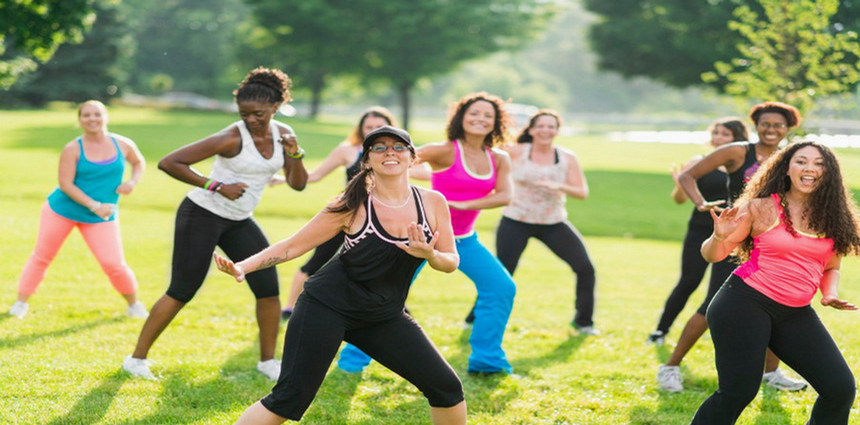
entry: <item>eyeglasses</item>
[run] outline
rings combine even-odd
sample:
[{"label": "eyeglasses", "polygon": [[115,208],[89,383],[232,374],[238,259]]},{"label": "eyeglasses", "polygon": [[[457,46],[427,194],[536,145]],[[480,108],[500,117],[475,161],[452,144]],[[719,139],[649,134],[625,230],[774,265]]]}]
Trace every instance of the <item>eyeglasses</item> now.
[{"label": "eyeglasses", "polygon": [[787,128],[787,125],[783,123],[775,123],[761,122],[756,125],[759,129],[767,130],[772,128],[776,130],[783,130]]},{"label": "eyeglasses", "polygon": [[396,143],[390,146],[382,144],[376,144],[370,147],[370,152],[379,153],[383,153],[387,152],[389,148],[396,152],[403,152],[409,149],[407,145],[400,143]]}]

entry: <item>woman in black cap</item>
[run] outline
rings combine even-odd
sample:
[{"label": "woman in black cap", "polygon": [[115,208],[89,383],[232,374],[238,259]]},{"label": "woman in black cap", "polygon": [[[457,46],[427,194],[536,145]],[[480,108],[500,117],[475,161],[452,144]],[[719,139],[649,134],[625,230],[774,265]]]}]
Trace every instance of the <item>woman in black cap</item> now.
[{"label": "woman in black cap", "polygon": [[351,343],[418,387],[429,401],[433,424],[465,424],[466,409],[461,381],[414,319],[403,310],[412,277],[425,260],[434,269],[446,272],[455,271],[459,261],[455,246],[447,203],[440,193],[408,184],[408,170],[415,157],[415,150],[408,133],[395,127],[384,126],[367,134],[363,142],[362,169],[341,195],[294,235],[238,263],[215,254],[217,268],[241,281],[248,273],[294,259],[343,231],[346,235],[341,253],[308,279],[297,302],[286,331],[281,373],[272,393],[248,408],[236,424],[279,424],[288,419],[298,421],[312,402],[342,341]]}]

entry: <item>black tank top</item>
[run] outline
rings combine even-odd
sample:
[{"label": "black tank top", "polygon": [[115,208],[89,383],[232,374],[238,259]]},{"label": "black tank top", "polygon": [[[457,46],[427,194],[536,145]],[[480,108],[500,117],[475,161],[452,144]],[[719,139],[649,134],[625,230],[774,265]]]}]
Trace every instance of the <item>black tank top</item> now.
[{"label": "black tank top", "polygon": [[[698,188],[703,197],[707,201],[728,200],[730,196],[729,191],[729,176],[718,168],[698,178],[696,182]],[[706,226],[713,227],[713,220],[708,212],[700,212],[694,207],[689,220],[689,225]]]},{"label": "black tank top", "polygon": [[363,151],[359,150],[355,161],[350,166],[346,167],[346,179],[347,183],[352,180],[352,178],[360,172],[362,167],[361,160],[362,152]]},{"label": "black tank top", "polygon": [[745,145],[747,149],[743,165],[735,171],[729,174],[729,192],[728,205],[733,207],[733,204],[740,196],[746,184],[760,167],[756,157],[755,144],[749,142]]},{"label": "black tank top", "polygon": [[[366,218],[362,227],[356,234],[346,234],[340,253],[306,281],[304,291],[323,304],[350,318],[371,322],[388,320],[402,314],[410,285],[418,268],[425,260],[410,255],[394,244],[398,242],[406,242],[407,238],[395,238],[387,233],[378,219],[369,195],[366,206]],[[432,232],[427,223],[425,211],[417,187],[411,186],[418,217],[418,223],[428,241],[432,238]]]}]

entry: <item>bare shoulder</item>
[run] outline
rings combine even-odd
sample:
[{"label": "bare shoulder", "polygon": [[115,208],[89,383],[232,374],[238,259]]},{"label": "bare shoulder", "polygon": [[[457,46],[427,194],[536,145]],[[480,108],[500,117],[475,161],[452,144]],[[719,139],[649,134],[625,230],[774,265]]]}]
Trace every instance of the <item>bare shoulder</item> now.
[{"label": "bare shoulder", "polygon": [[125,136],[114,133],[111,133],[111,135],[122,147],[131,148],[133,149],[137,147],[133,140]]},{"label": "bare shoulder", "polygon": [[435,190],[429,188],[418,186],[412,186],[417,188],[418,192],[425,204],[434,206],[439,204],[444,205],[445,202],[447,202],[445,197],[439,192]]},{"label": "bare shoulder", "polygon": [[293,128],[287,124],[284,123],[276,120],[272,120],[272,122],[278,129],[281,134],[291,134],[295,135],[295,132]]},{"label": "bare shoulder", "polygon": [[494,147],[490,150],[498,167],[505,165],[511,165],[511,156],[505,151],[499,148]]},{"label": "bare shoulder", "polygon": [[746,206],[751,217],[754,229],[765,229],[770,227],[775,221],[777,219],[778,213],[773,201],[769,196],[764,198],[760,198],[752,199]]},{"label": "bare shoulder", "polygon": [[417,151],[427,154],[434,155],[439,155],[447,153],[453,153],[454,149],[454,144],[450,141],[442,141],[440,142],[436,142],[424,144],[417,147]]},{"label": "bare shoulder", "polygon": [[563,155],[567,158],[571,160],[578,161],[578,158],[575,152],[567,148],[559,146],[556,146],[557,150]]}]

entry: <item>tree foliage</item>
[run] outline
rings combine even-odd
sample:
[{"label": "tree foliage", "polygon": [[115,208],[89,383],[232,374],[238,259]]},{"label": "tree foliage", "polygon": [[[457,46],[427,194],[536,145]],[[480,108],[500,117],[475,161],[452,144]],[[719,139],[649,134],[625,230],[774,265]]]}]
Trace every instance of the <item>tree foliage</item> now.
[{"label": "tree foliage", "polygon": [[[700,1],[678,0],[585,0],[586,8],[600,16],[601,20],[591,27],[589,37],[594,50],[599,56],[598,65],[601,69],[615,71],[627,77],[644,76],[678,87],[702,85],[701,74],[712,70],[715,62],[729,62],[740,55],[737,46],[748,42],[742,34],[728,30],[728,21],[735,19],[733,12],[737,7],[746,6],[750,11],[760,15],[764,12],[758,0],[714,0]],[[826,31],[836,34],[860,30],[860,4],[851,0],[841,0]],[[727,81],[719,79],[710,83],[720,88]]]},{"label": "tree foliage", "polygon": [[80,41],[82,34],[95,17],[92,11],[94,0],[33,0],[29,1],[0,1],[0,88],[5,89],[11,86],[19,76],[36,69],[38,63],[47,61],[61,44],[68,41]]},{"label": "tree foliage", "polygon": [[734,13],[736,19],[729,22],[729,28],[738,33],[747,41],[738,45],[740,55],[729,62],[718,61],[715,65],[716,71],[703,74],[703,81],[708,82],[724,81],[725,91],[730,94],[761,100],[777,99],[793,104],[803,112],[807,112],[813,108],[815,99],[826,96],[844,92],[858,81],[858,71],[860,52],[857,33],[850,31],[834,33],[828,31],[830,20],[838,8],[838,0],[797,0],[790,2],[779,0],[760,0],[764,12],[760,14],[746,6],[739,7]]}]

